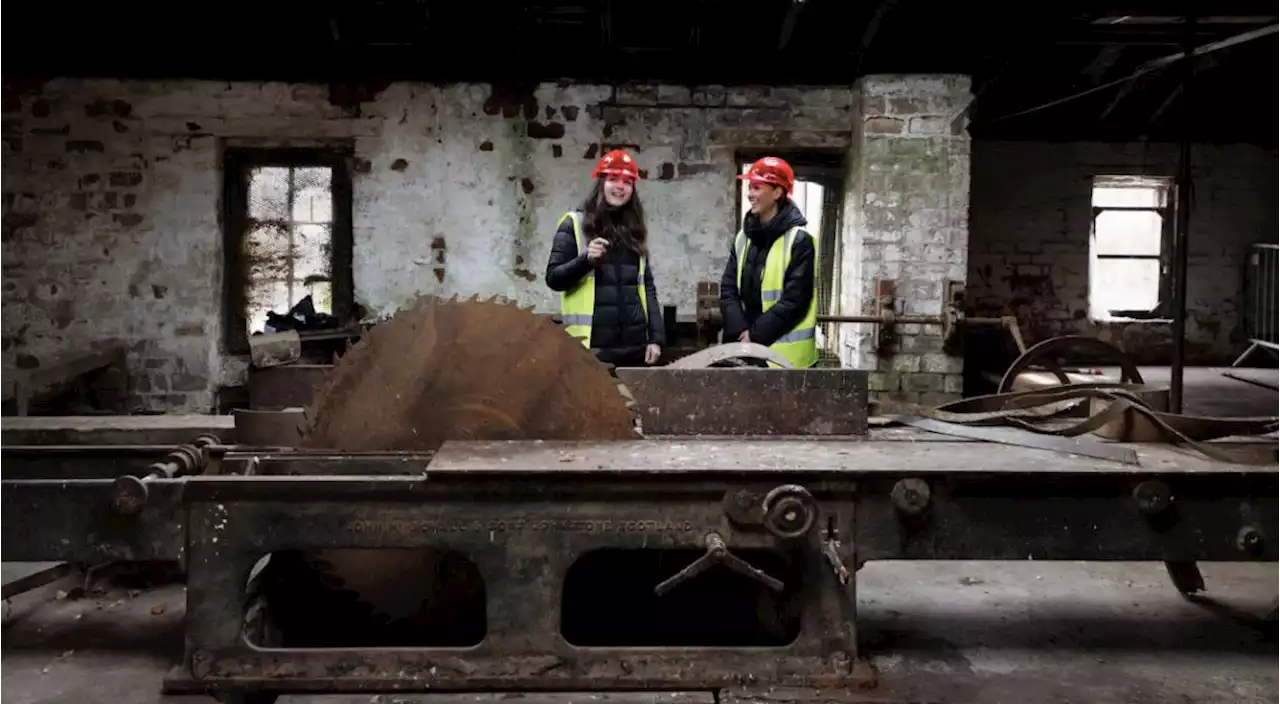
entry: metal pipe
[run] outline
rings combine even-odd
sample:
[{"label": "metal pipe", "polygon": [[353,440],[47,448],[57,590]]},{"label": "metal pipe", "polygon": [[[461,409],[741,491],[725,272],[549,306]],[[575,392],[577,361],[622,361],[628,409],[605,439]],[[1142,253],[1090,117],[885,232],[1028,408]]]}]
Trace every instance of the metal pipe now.
[{"label": "metal pipe", "polygon": [[[943,316],[895,316],[888,318],[870,315],[817,315],[817,323],[867,323],[882,324],[886,323],[897,324],[928,324],[943,325],[947,323]],[[987,317],[960,317],[955,321],[961,325],[967,324],[978,325],[1004,325],[1004,319]]]},{"label": "metal pipe", "polygon": [[[1191,92],[1195,69],[1194,62],[1188,58],[1183,61],[1182,108],[1182,131],[1176,192],[1177,199],[1173,254],[1172,349],[1170,372],[1169,410],[1173,413],[1182,413],[1185,359],[1185,344],[1188,244],[1190,218],[1192,181],[1191,170],[1191,137],[1194,102]],[[1192,56],[1196,19],[1188,15],[1185,23],[1184,48],[1185,56]]]}]

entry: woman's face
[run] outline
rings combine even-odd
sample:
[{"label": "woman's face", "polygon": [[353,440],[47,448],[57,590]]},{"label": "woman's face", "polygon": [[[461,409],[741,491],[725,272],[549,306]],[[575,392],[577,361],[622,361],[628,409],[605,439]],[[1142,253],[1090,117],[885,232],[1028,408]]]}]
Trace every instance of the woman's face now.
[{"label": "woman's face", "polygon": [[609,174],[605,176],[603,191],[603,196],[607,205],[614,208],[625,205],[632,198],[634,187],[634,181],[630,176]]},{"label": "woman's face", "polygon": [[750,182],[748,186],[748,198],[751,212],[758,216],[771,212],[784,192],[782,188],[761,182]]}]

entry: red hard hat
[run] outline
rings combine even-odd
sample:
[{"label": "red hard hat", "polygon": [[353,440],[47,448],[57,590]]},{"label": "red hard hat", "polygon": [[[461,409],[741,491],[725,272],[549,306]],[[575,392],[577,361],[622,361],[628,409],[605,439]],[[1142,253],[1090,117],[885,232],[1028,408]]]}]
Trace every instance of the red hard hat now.
[{"label": "red hard hat", "polygon": [[795,180],[794,171],[785,160],[775,157],[764,157],[753,163],[746,173],[738,176],[738,180],[747,180],[751,182],[783,187],[788,194],[792,193]]},{"label": "red hard hat", "polygon": [[604,175],[629,176],[634,179],[639,179],[639,171],[635,159],[625,151],[620,149],[616,149],[608,152],[601,157],[592,173],[592,178],[599,178]]}]

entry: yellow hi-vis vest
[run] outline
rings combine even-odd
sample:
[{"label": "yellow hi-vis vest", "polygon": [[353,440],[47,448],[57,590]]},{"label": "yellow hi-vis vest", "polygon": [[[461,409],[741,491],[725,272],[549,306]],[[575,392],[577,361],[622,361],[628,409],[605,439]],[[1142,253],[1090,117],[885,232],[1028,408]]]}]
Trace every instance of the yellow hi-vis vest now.
[{"label": "yellow hi-vis vest", "polygon": [[[786,357],[795,368],[807,368],[817,363],[819,356],[816,341],[816,323],[817,297],[816,292],[811,296],[806,313],[799,323],[768,347]],[[769,311],[780,299],[783,292],[785,273],[791,259],[793,244],[801,228],[797,226],[790,229],[773,243],[767,255],[761,285],[762,311]],[[735,239],[735,250],[737,258],[737,284],[740,292],[748,242],[744,232],[740,230]],[[816,284],[818,265],[818,248],[816,239],[809,235],[814,244],[814,279]],[[777,364],[770,362],[769,367],[778,368]]]},{"label": "yellow hi-vis vest", "polygon": [[[595,303],[595,273],[593,269],[573,287],[561,294],[561,315],[562,323],[569,335],[579,339],[584,347],[590,347],[591,334]],[[581,215],[577,212],[569,212],[564,215],[557,224],[557,230],[567,217],[572,220],[574,236],[578,254],[583,253],[588,245],[582,230]],[[646,257],[640,255],[637,284],[641,305],[647,323],[649,315],[644,283],[646,267]]]}]

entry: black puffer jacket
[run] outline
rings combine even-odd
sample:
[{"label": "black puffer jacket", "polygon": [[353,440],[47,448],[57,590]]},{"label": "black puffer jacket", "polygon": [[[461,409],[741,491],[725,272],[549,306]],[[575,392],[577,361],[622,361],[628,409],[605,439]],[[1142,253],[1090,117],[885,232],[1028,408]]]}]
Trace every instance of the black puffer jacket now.
[{"label": "black puffer jacket", "polygon": [[[639,267],[639,255],[625,247],[612,245],[595,267],[595,307],[590,345],[601,361],[618,366],[644,366],[644,349],[649,343],[665,346],[665,330],[653,276],[652,261],[647,261],[644,281],[649,317],[647,322],[636,285]],[[555,234],[544,280],[551,289],[560,292],[567,291],[591,271],[593,265],[588,262],[585,250],[578,253],[571,219],[566,218]],[[595,236],[586,232],[586,242]]]},{"label": "black puffer jacket", "polygon": [[720,305],[724,323],[723,338],[725,342],[736,341],[744,330],[749,330],[750,341],[769,346],[800,322],[807,310],[811,299],[816,294],[814,273],[815,247],[811,234],[802,229],[794,240],[791,259],[784,275],[784,286],[781,298],[767,313],[762,312],[761,288],[766,258],[771,246],[791,228],[806,225],[807,220],[792,200],[787,199],[781,206],[777,215],[767,223],[761,223],[756,215],[748,212],[742,225],[748,240],[742,279],[742,289],[738,290],[737,279],[738,260],[733,241],[729,244],[730,256],[722,277],[720,291]]}]

